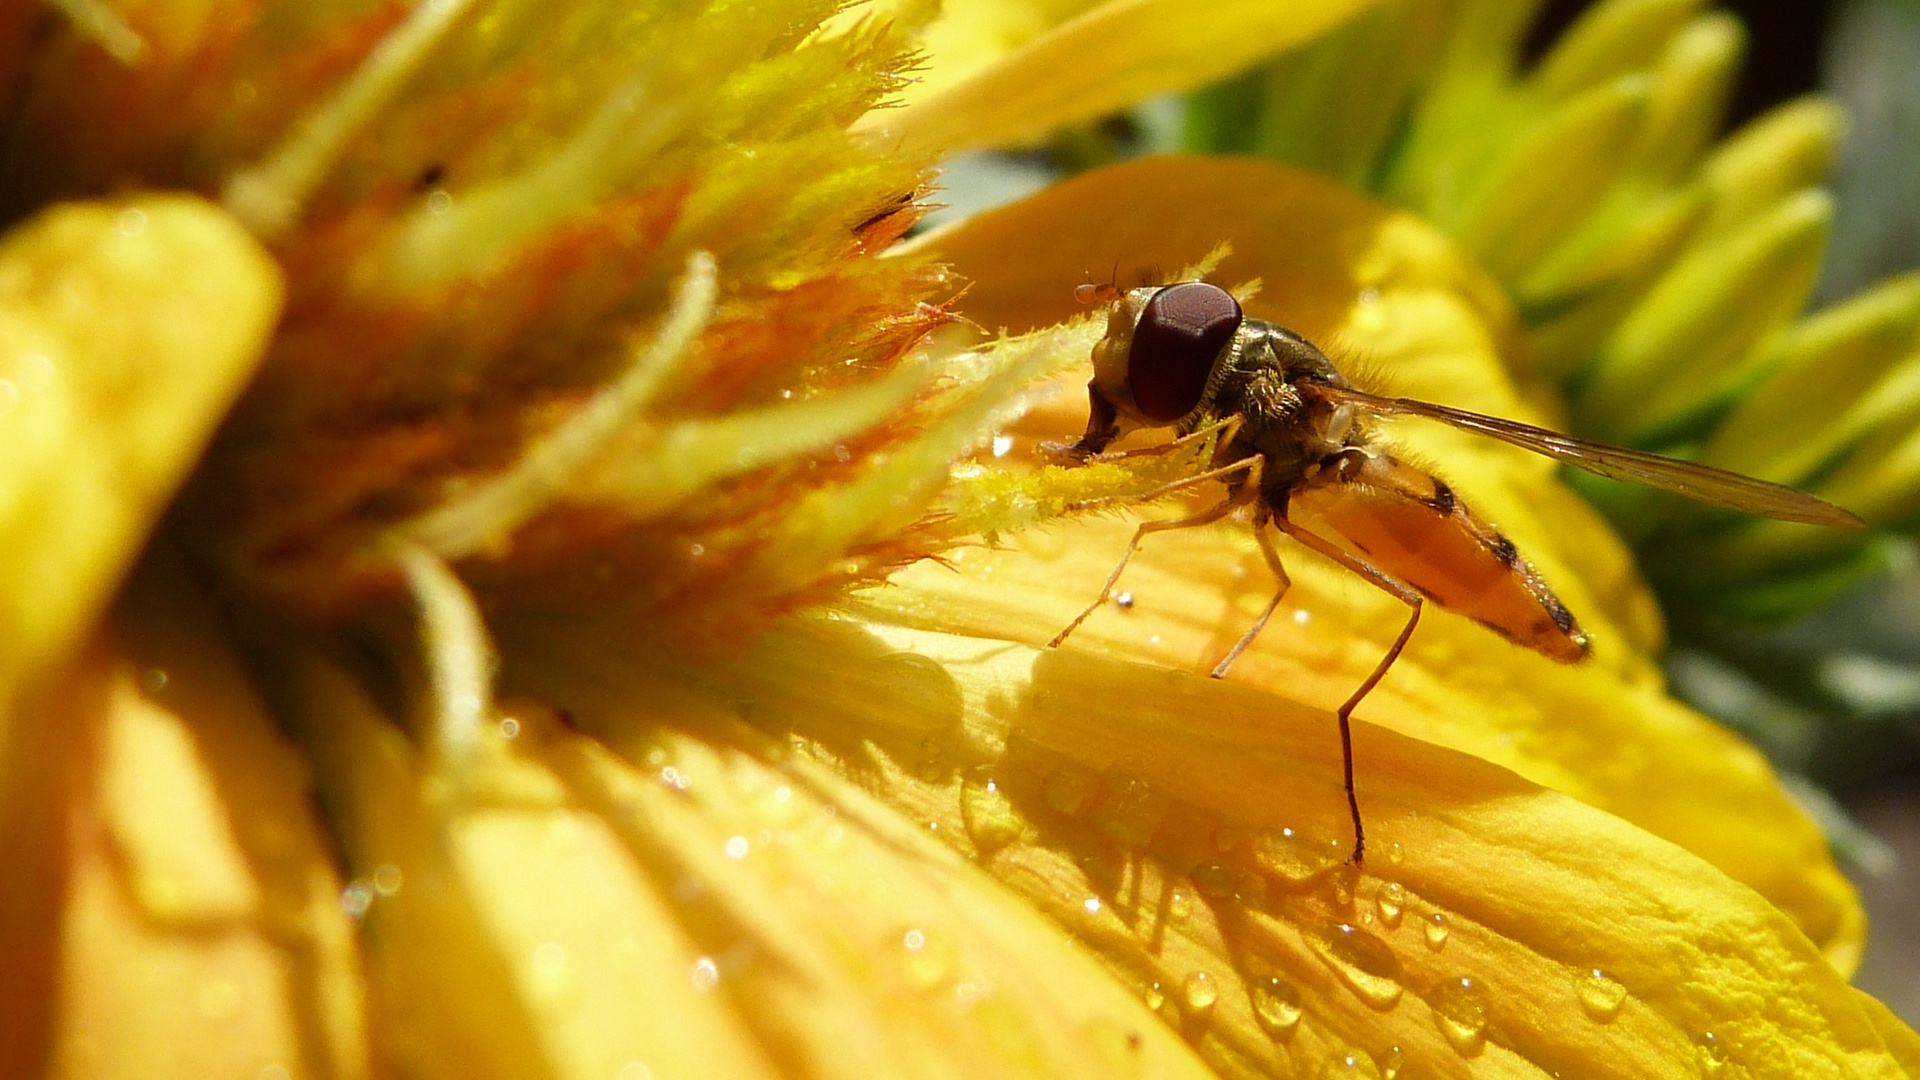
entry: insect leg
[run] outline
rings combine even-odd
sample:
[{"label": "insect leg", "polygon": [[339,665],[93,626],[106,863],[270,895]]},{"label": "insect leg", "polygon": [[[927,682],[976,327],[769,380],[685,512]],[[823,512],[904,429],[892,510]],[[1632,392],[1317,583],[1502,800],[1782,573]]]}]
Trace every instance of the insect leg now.
[{"label": "insect leg", "polygon": [[1219,445],[1224,448],[1230,443],[1245,421],[1241,414],[1236,413],[1230,416],[1166,443],[1126,450],[1095,454],[1085,460],[1092,462],[1109,462],[1138,457],[1154,456],[1174,452],[1217,433]]},{"label": "insect leg", "polygon": [[1291,581],[1270,538],[1265,530],[1264,514],[1254,525],[1254,534],[1264,557],[1279,583],[1277,591],[1255,621],[1210,673],[1213,678],[1223,678],[1231,666],[1261,632],[1290,588]]},{"label": "insect leg", "polygon": [[1186,517],[1145,522],[1139,526],[1126,548],[1118,564],[1109,576],[1095,601],[1061,631],[1048,643],[1048,647],[1057,647],[1095,611],[1106,602],[1131,558],[1146,535],[1154,532],[1205,525],[1225,517],[1240,502],[1238,498],[1230,496],[1214,506]]},{"label": "insect leg", "polygon": [[1355,788],[1350,716],[1359,703],[1381,680],[1401,653],[1418,623],[1425,602],[1418,592],[1379,568],[1280,516],[1275,519],[1276,526],[1305,546],[1331,559],[1409,606],[1409,618],[1391,647],[1367,678],[1336,712],[1342,743],[1345,787],[1355,833],[1355,845],[1351,860],[1357,865],[1363,861],[1364,833]]},{"label": "insect leg", "polygon": [[[1078,511],[1128,503],[1149,502],[1171,493],[1214,480],[1223,480],[1236,472],[1249,471],[1256,481],[1264,459],[1262,455],[1255,454],[1229,464],[1162,485],[1134,495],[1112,496],[1071,503],[1065,507],[1065,511]],[[1257,489],[1257,483],[1251,486],[1244,483],[1236,486],[1236,491]],[[1237,496],[1232,502],[1244,501],[1244,496]]]}]

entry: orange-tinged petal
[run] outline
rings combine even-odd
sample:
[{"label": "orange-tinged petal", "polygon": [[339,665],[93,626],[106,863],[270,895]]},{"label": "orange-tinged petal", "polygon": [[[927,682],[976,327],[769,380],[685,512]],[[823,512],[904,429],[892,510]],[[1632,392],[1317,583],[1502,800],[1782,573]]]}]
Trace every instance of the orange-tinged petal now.
[{"label": "orange-tinged petal", "polygon": [[1195,86],[1231,74],[1250,63],[1316,37],[1365,6],[1370,0],[1223,0],[1202,7],[1173,0],[1115,0],[1095,5],[986,2],[950,3],[924,39],[929,55],[922,81],[906,90],[904,108],[870,113],[862,124],[896,139],[907,149],[951,150],[1038,137],[1059,126],[1108,114],[1155,94]]},{"label": "orange-tinged petal", "polygon": [[[10,1018],[40,1012],[39,1023],[9,1031],[0,1068],[7,1075],[40,1075],[28,1062],[40,1056],[57,1075],[76,1077],[304,1076],[348,1079],[368,1075],[358,964],[329,848],[311,809],[305,772],[204,622],[150,592],[119,610],[118,633],[101,634],[59,682],[25,698],[14,717],[14,749],[35,752],[11,761],[6,810],[9,867],[34,869],[14,889],[57,894],[62,913],[53,927],[22,918],[17,898],[0,922],[1,950],[12,959],[50,947],[45,966],[9,964],[5,1010]],[[52,788],[15,782],[23,769],[52,778]],[[45,831],[21,830],[37,816]],[[31,809],[20,804],[37,793],[43,801]]]},{"label": "orange-tinged petal", "polygon": [[0,484],[0,642],[0,710],[13,678],[57,657],[79,638],[97,615],[228,406],[255,368],[280,307],[280,274],[268,256],[229,217],[194,197],[155,195],[116,201],[55,206],[13,229],[0,242],[0,439],[7,461]]},{"label": "orange-tinged petal", "polygon": [[[1752,1076],[1901,1076],[1911,1034],[1860,998],[1779,909],[1681,848],[1481,760],[1363,723],[1356,731],[1373,852],[1362,872],[1342,862],[1349,839],[1331,716],[1259,690],[1071,651],[1049,652],[992,640],[817,618],[788,623],[731,660],[710,662],[692,676],[654,644],[608,626],[552,635],[522,673],[581,702],[617,734],[645,712],[607,712],[605,702],[665,701],[690,689],[714,710],[697,741],[752,748],[762,736],[791,752],[778,777],[731,776],[676,739],[663,743],[665,768],[696,761],[686,800],[712,781],[724,800],[774,796],[767,785],[808,783],[821,770],[863,786],[913,824],[892,841],[905,853],[940,839],[1075,935],[1218,1072],[1233,1075],[1318,1075],[1351,1062],[1362,1073],[1639,1076],[1730,1070]],[[746,838],[742,863],[766,857],[784,872],[789,827]],[[869,823],[863,800],[839,796],[842,821]],[[1036,957],[1058,984],[1081,979]],[[841,925],[865,926],[861,907],[848,908]],[[777,876],[791,894],[805,881]]]},{"label": "orange-tinged petal", "polygon": [[[1593,661],[1567,668],[1515,647],[1468,621],[1429,608],[1404,657],[1358,711],[1361,717],[1489,759],[1676,841],[1782,906],[1843,971],[1856,964],[1865,920],[1818,834],[1751,747],[1664,696],[1647,653],[1658,639],[1656,615],[1619,542],[1542,460],[1434,425],[1395,424],[1392,439],[1418,449],[1476,510],[1507,533],[1597,638]],[[1402,393],[1504,415],[1529,415],[1501,374],[1498,349],[1511,346],[1506,310],[1491,287],[1418,222],[1298,173],[1237,159],[1164,159],[1092,173],[922,242],[975,279],[976,317],[1021,327],[1070,311],[1072,283],[1146,265],[1177,266],[1224,239],[1235,247],[1214,278],[1225,283],[1261,276],[1264,288],[1248,311],[1295,327]],[[1005,549],[955,552],[948,567],[919,564],[863,598],[862,610],[877,618],[1040,645],[1094,600],[1133,528],[1129,520],[1074,520],[1019,536]],[[1135,604],[1095,613],[1069,645],[1203,672],[1218,661],[1271,597],[1274,584],[1243,525],[1151,537],[1120,582]],[[1405,607],[1311,554],[1282,542],[1294,586],[1278,614],[1231,676],[1330,709],[1360,686],[1405,620]],[[1023,431],[1058,439],[1084,423],[1084,397],[1066,392],[1056,407],[1030,416]],[[1174,517],[1175,508],[1154,508],[1140,517]]]}]

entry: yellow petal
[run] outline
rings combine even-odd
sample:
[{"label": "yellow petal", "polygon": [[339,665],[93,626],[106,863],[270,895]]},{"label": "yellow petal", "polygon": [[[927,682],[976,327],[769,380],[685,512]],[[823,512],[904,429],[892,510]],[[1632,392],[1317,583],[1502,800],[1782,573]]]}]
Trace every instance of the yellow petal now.
[{"label": "yellow petal", "polygon": [[[312,811],[307,777],[231,659],[217,645],[202,613],[148,589],[118,612],[119,634],[102,635],[61,684],[26,700],[13,717],[15,740],[4,787],[7,858],[20,892],[49,894],[61,906],[57,927],[39,927],[16,905],[0,917],[1,950],[11,957],[46,952],[47,966],[10,964],[5,1006],[10,1017],[46,1012],[13,1030],[9,1052],[37,1042],[57,1075],[201,1078],[214,1075],[349,1078],[368,1075],[358,963],[328,843]],[[6,1075],[40,1075],[17,1060],[0,1063]],[[52,776],[51,789],[27,776]]]},{"label": "yellow petal", "polygon": [[[1899,1076],[1908,1033],[1857,995],[1778,909],[1692,855],[1617,819],[1470,757],[1363,724],[1356,731],[1373,850],[1363,873],[1342,862],[1349,839],[1331,716],[1249,688],[1069,651],[1050,652],[983,639],[818,619],[790,622],[737,657],[690,670],[623,626],[546,633],[538,657],[514,650],[541,685],[585,704],[617,739],[648,712],[605,703],[667,700],[689,681],[714,712],[694,740],[730,746],[745,768],[728,774],[726,751],[690,754],[682,738],[666,743],[665,767],[697,762],[683,801],[777,799],[780,782],[798,794],[822,772],[842,776],[897,811],[896,856],[941,865],[924,851],[938,839],[1071,933],[1215,1070],[1228,1075],[1316,1076],[1329,1066],[1438,1075],[1466,1069],[1516,1075],[1672,1075],[1725,1066],[1753,1076]],[[786,898],[807,892],[799,825],[743,838],[741,876],[773,874]],[[1092,1000],[1104,984],[1036,953],[1027,976]],[[897,867],[886,876],[893,914],[921,911],[916,873]],[[828,787],[848,828],[878,826],[864,799],[845,787]],[[869,926],[855,886],[838,934]],[[997,909],[990,896],[952,891],[957,910]],[[780,777],[756,763],[788,747]]]},{"label": "yellow petal", "polygon": [[0,483],[0,639],[8,643],[0,662],[0,703],[12,678],[58,656],[89,627],[226,409],[255,367],[278,312],[282,288],[275,264],[230,218],[195,198],[155,195],[120,201],[57,206],[16,227],[0,243],[0,440],[8,462]]},{"label": "yellow petal", "polygon": [[[1657,616],[1622,547],[1588,506],[1555,480],[1549,463],[1433,425],[1400,424],[1393,439],[1419,449],[1477,511],[1500,525],[1597,638],[1592,662],[1567,668],[1515,647],[1468,621],[1429,608],[1405,655],[1359,711],[1361,717],[1495,761],[1681,844],[1780,905],[1846,970],[1856,962],[1865,922],[1819,835],[1750,747],[1664,696],[1648,656],[1658,640]],[[1077,276],[1107,277],[1115,254],[1174,266],[1226,238],[1236,249],[1215,276],[1226,283],[1260,275],[1265,286],[1248,311],[1292,325],[1410,395],[1526,418],[1499,365],[1507,314],[1490,287],[1417,222],[1295,173],[1247,162],[1172,159],[1092,173],[923,242],[976,279],[977,317],[1021,326],[1058,316]],[[1047,641],[1094,599],[1131,533],[1131,522],[1088,518],[1020,535],[1004,550],[960,550],[947,566],[917,565],[863,598],[863,610],[876,618],[1037,644]],[[1151,538],[1121,581],[1135,606],[1095,613],[1070,644],[1191,671],[1211,668],[1271,598],[1273,581],[1243,527],[1219,526]],[[1328,709],[1344,700],[1368,675],[1405,619],[1405,607],[1314,556],[1284,545],[1294,590],[1231,676]],[[1084,421],[1084,398],[1069,394],[1024,429],[1053,439],[1073,434]],[[1139,517],[1172,517],[1178,511],[1161,507]],[[1753,829],[1726,827],[1742,817],[1757,822]]]},{"label": "yellow petal", "polygon": [[1045,10],[1043,5],[990,0],[985,3],[952,3],[928,32],[929,62],[921,83],[907,92],[904,108],[868,113],[863,126],[885,133],[910,150],[946,150],[1011,142],[1042,135],[1058,126],[1107,114],[1158,93],[1199,85],[1319,35],[1364,6],[1369,0],[1229,0],[1201,7],[1175,0],[1113,0],[1083,11]]}]

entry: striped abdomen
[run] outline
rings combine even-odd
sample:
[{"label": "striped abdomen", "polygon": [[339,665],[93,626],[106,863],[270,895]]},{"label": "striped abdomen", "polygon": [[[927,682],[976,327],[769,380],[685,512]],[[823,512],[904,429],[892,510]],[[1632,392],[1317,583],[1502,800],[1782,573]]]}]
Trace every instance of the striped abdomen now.
[{"label": "striped abdomen", "polygon": [[1384,572],[1411,586],[1443,608],[1474,619],[1515,642],[1563,663],[1580,660],[1588,653],[1588,636],[1508,539],[1468,509],[1442,480],[1385,454],[1350,448],[1289,491],[1288,519],[1339,538]]}]

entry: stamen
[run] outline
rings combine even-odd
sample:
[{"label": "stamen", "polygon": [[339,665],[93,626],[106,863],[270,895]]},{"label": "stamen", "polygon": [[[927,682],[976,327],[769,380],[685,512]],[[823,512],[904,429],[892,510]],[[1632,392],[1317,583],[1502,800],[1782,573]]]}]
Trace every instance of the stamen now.
[{"label": "stamen", "polygon": [[353,74],[331,95],[296,124],[290,135],[255,165],[230,175],[222,194],[222,204],[262,239],[274,240],[298,224],[313,193],[350,144],[407,83],[476,0],[420,0],[402,23],[379,42]]},{"label": "stamen", "polygon": [[630,368],[554,431],[529,446],[511,467],[464,496],[398,526],[394,534],[447,560],[459,559],[485,548],[531,518],[558,496],[605,445],[651,402],[685,357],[711,317],[716,293],[716,265],[711,255],[701,250],[689,256],[683,281],[663,326]]},{"label": "stamen", "polygon": [[50,6],[64,13],[79,32],[98,43],[106,52],[124,65],[131,67],[140,62],[149,50],[147,44],[119,13],[101,0],[43,0]]},{"label": "stamen", "polygon": [[478,607],[471,593],[443,560],[418,545],[396,543],[392,549],[421,612],[422,634],[433,700],[432,757],[440,772],[450,780],[457,796],[465,789],[479,745],[481,731],[492,710],[491,665],[492,651]]}]

